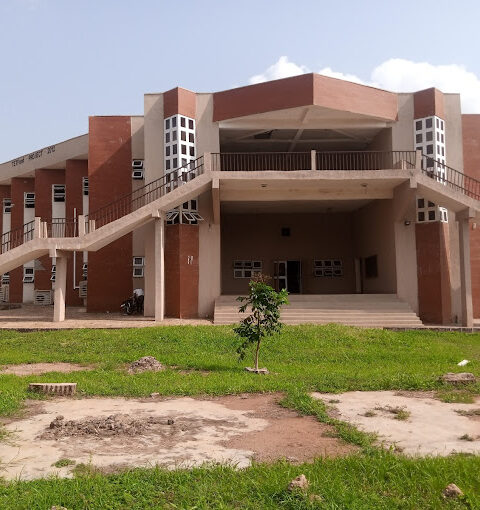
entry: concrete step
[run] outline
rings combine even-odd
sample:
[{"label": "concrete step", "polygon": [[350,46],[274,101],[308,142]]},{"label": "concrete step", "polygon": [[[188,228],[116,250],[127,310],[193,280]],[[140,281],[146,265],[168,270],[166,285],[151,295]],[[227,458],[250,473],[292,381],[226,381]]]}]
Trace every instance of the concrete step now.
[{"label": "concrete step", "polygon": [[[319,324],[338,323],[357,326],[368,327],[422,327],[422,323],[407,303],[401,301],[396,295],[388,294],[356,294],[352,295],[297,295],[289,296],[290,304],[281,308],[281,320],[286,324],[299,324],[312,323]],[[228,324],[237,323],[248,314],[248,312],[241,314],[237,311],[240,305],[235,296],[220,296],[215,303],[214,324]]]}]

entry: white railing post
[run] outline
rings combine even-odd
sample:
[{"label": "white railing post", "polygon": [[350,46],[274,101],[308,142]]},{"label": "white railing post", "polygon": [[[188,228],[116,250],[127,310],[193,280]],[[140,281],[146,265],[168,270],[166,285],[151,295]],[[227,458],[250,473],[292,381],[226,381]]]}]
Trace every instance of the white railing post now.
[{"label": "white railing post", "polygon": [[42,238],[42,225],[41,218],[39,217],[35,217],[34,220],[34,229],[33,238],[36,239]]},{"label": "white railing post", "polygon": [[316,170],[316,150],[311,150],[311,170]]},{"label": "white railing post", "polygon": [[208,173],[211,172],[212,168],[212,164],[211,166],[212,160],[212,155],[210,152],[206,152],[203,157],[203,161],[204,173]]},{"label": "white railing post", "polygon": [[420,150],[416,150],[415,167],[417,169],[421,170],[422,166],[422,151]]},{"label": "white railing post", "polygon": [[83,215],[79,215],[77,219],[78,225],[78,236],[80,237],[85,235],[85,216]]},{"label": "white railing post", "polygon": [[95,220],[89,220],[89,232],[91,232],[95,231]]}]

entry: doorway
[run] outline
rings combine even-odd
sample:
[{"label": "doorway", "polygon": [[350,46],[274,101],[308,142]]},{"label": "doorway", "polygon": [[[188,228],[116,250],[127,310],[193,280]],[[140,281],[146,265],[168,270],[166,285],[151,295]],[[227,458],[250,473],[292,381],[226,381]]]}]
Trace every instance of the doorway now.
[{"label": "doorway", "polygon": [[293,294],[301,294],[301,261],[297,260],[289,260],[287,261],[274,261],[274,286],[277,291],[284,289]]}]

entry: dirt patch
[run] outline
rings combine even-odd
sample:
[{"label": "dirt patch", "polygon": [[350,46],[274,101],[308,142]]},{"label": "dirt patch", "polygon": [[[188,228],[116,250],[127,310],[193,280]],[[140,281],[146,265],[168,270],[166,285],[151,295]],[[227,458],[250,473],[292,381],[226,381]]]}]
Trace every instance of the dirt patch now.
[{"label": "dirt patch", "polygon": [[84,366],[77,364],[58,362],[53,362],[51,363],[36,363],[26,364],[6,365],[0,368],[0,375],[7,374],[20,376],[37,375],[52,372],[68,373],[78,371],[93,370],[93,366]]},{"label": "dirt patch", "polygon": [[[421,393],[415,395],[411,392],[401,394],[391,391],[367,392],[351,392],[335,395],[338,402],[332,405],[337,417],[354,425],[363,431],[377,434],[380,442],[388,446],[395,446],[406,454],[415,455],[448,455],[455,452],[480,454],[480,431],[473,410],[477,409],[480,400],[477,396],[477,405],[473,404],[445,403]],[[329,394],[314,393],[313,397],[329,402],[333,396]],[[466,441],[465,437],[474,439]]]},{"label": "dirt patch", "polygon": [[74,399],[63,397],[50,401],[34,402],[32,409],[26,408],[26,418],[10,420],[6,425],[10,440],[0,443],[0,477],[30,479],[53,475],[72,476],[73,465],[63,465],[58,459],[71,459],[76,465],[85,464],[109,472],[130,467],[159,465],[166,468],[189,467],[208,462],[228,463],[240,468],[250,465],[252,460],[269,461],[285,458],[293,462],[307,461],[319,456],[348,454],[355,449],[330,436],[332,428],[317,422],[313,417],[303,417],[278,405],[279,395],[252,395],[202,399],[185,398],[151,399],[100,398]]},{"label": "dirt patch", "polygon": [[142,373],[140,372],[150,371],[155,372],[164,370],[165,368],[155,357],[151,356],[145,356],[131,363],[128,368],[128,372],[131,374]]},{"label": "dirt patch", "polygon": [[318,457],[333,457],[346,455],[354,452],[358,449],[334,437],[335,431],[333,427],[319,422],[313,416],[302,416],[294,411],[281,407],[278,403],[282,396],[269,394],[259,395],[246,395],[239,396],[222,397],[217,400],[230,409],[247,410],[252,417],[266,419],[269,423],[266,428],[259,431],[253,431],[234,438],[224,443],[226,447],[253,450],[255,461],[264,462],[271,462],[284,458],[293,463],[309,462]]}]

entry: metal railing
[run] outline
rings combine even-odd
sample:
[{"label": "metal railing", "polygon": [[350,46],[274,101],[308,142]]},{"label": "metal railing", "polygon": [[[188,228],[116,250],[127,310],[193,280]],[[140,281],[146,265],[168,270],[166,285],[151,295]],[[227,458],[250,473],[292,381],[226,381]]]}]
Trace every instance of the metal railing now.
[{"label": "metal railing", "polygon": [[1,238],[1,253],[4,253],[25,243],[33,239],[34,237],[35,221],[31,221],[23,225],[3,234]]},{"label": "metal railing", "polygon": [[204,166],[203,155],[195,160],[139,188],[131,193],[127,194],[95,211],[86,216],[86,233],[91,221],[95,221],[95,229],[112,222],[152,202],[189,181],[202,174],[204,170]]},{"label": "metal railing", "polygon": [[480,181],[442,163],[427,155],[423,154],[421,164],[421,171],[429,177],[473,199],[480,200]]},{"label": "metal railing", "polygon": [[47,237],[52,238],[77,237],[78,232],[78,223],[76,219],[57,218],[53,218],[46,221],[47,231]]},{"label": "metal railing", "polygon": [[330,151],[328,152],[316,152],[316,170],[345,170],[349,171],[356,170],[373,170],[396,169],[410,169],[415,168],[416,162],[416,151],[348,151],[346,152]]},{"label": "metal railing", "polygon": [[264,152],[260,153],[212,153],[212,171],[288,171],[311,170],[312,165],[310,152],[291,152],[287,153],[283,152]]}]

